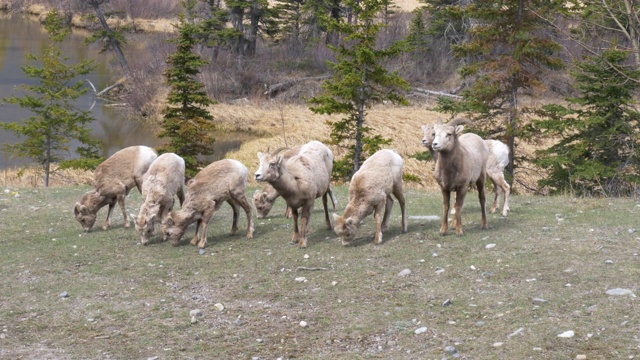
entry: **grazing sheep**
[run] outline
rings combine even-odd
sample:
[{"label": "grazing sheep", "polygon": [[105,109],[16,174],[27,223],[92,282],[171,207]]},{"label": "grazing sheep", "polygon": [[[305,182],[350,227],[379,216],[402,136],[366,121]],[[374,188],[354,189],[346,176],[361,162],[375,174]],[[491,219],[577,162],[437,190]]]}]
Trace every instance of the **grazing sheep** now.
[{"label": "grazing sheep", "polygon": [[[387,229],[393,204],[392,193],[399,202],[402,214],[402,233],[407,232],[407,222],[402,180],[403,160],[395,151],[385,149],[377,152],[367,159],[353,176],[349,186],[349,201],[342,216],[333,213],[334,223],[333,229],[342,240],[342,244],[346,245],[355,238],[357,230],[362,220],[373,212],[376,228],[374,242],[379,245],[382,241],[382,231]],[[384,208],[384,215],[381,222],[380,216]]]},{"label": "grazing sheep", "polygon": [[156,218],[161,222],[171,212],[176,194],[182,207],[185,197],[184,193],[185,165],[184,159],[173,153],[166,153],[161,155],[153,162],[144,176],[144,180],[142,190],[143,203],[137,216],[130,214],[136,229],[140,234],[142,244],[146,246],[153,235],[155,226]]},{"label": "grazing sheep", "polygon": [[[294,232],[292,242],[303,248],[307,246],[307,234],[310,216],[316,198],[322,196],[327,228],[332,229],[327,206],[327,197],[330,191],[330,178],[332,169],[322,165],[332,162],[333,156],[331,151],[323,144],[317,141],[311,141],[301,147],[298,154],[287,159],[282,155],[258,152],[259,165],[255,175],[256,181],[265,181],[272,185],[283,198],[291,209],[294,223]],[[301,215],[300,228],[298,228],[298,219],[299,209],[301,209]]]},{"label": "grazing sheep", "polygon": [[[503,202],[503,208],[501,215],[506,217],[509,210],[508,199],[510,192],[510,187],[504,177],[504,170],[509,161],[509,149],[505,144],[497,140],[485,140],[489,149],[489,156],[487,160],[487,167],[486,169],[487,175],[493,184],[495,196],[490,212],[494,213],[497,209],[498,205],[498,199],[501,193],[504,193]],[[422,144],[427,148],[435,162],[437,161],[437,152],[433,150],[431,146],[434,136],[434,125],[428,124],[422,126],[423,137]],[[450,121],[447,125],[456,126],[470,122],[466,119],[462,118],[457,118]],[[455,208],[450,213],[455,214]]]},{"label": "grazing sheep", "polygon": [[191,223],[196,222],[196,232],[190,243],[201,249],[205,247],[207,240],[206,234],[208,223],[213,215],[225,201],[229,203],[233,210],[233,219],[231,233],[235,234],[238,228],[239,207],[243,208],[247,217],[247,228],[246,237],[249,239],[253,238],[253,221],[251,207],[245,195],[246,186],[248,175],[248,169],[238,160],[224,159],[212,163],[203,169],[192,179],[187,184],[187,195],[181,210],[171,212],[162,222],[163,231],[166,238],[170,241],[172,245],[177,246],[186,229]]},{"label": "grazing sheep", "polygon": [[129,220],[126,213],[125,202],[125,197],[134,186],[142,193],[143,176],[151,164],[157,157],[156,151],[146,146],[131,146],[118,151],[99,165],[93,173],[93,189],[84,194],[80,201],[74,205],[74,216],[81,224],[85,232],[90,231],[94,224],[99,210],[106,205],[109,205],[107,217],[102,229],[107,230],[110,225],[111,213],[117,201],[123,212],[125,229],[129,227]]},{"label": "grazing sheep", "polygon": [[[266,217],[272,208],[275,201],[280,195],[269,183],[266,183],[262,190],[255,190],[253,197],[253,201],[257,211],[257,217],[262,218]],[[299,153],[301,146],[297,146],[288,150],[283,153],[284,159],[287,159]],[[325,164],[330,174],[333,166],[333,157],[327,159]],[[334,212],[335,211],[337,202],[330,188],[329,190],[329,194],[332,204]],[[291,218],[292,214],[289,206],[285,212],[285,218]],[[278,154],[279,149],[273,152]]]},{"label": "grazing sheep", "polygon": [[455,209],[455,217],[451,226],[455,227],[456,235],[462,235],[461,211],[467,191],[472,183],[476,184],[478,191],[482,217],[481,228],[486,230],[487,226],[485,203],[485,191],[486,165],[489,152],[486,142],[476,134],[461,132],[465,129],[463,125],[454,126],[443,124],[436,124],[433,129],[434,134],[432,148],[439,153],[434,174],[443,194],[443,214],[440,235],[445,235],[448,229],[448,215],[450,207],[450,199],[452,190],[456,192]]}]

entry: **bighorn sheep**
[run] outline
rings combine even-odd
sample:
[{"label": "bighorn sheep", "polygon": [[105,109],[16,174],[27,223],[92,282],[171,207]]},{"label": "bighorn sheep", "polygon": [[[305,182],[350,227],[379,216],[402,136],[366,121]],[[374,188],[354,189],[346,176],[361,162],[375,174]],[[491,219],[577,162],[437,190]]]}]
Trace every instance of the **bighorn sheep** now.
[{"label": "bighorn sheep", "polygon": [[118,151],[99,165],[93,173],[93,189],[85,193],[81,199],[74,207],[74,216],[81,224],[85,232],[90,231],[94,224],[99,210],[106,205],[109,205],[107,217],[101,229],[106,230],[110,227],[110,219],[112,211],[117,201],[123,212],[125,229],[129,227],[129,220],[126,213],[125,202],[125,197],[134,186],[142,193],[143,176],[157,156],[154,150],[145,146],[131,146]]},{"label": "bighorn sheep", "polygon": [[[324,164],[332,163],[333,154],[325,145],[318,141],[311,141],[301,147],[298,154],[287,159],[282,154],[258,152],[259,165],[255,175],[256,181],[265,181],[272,185],[283,198],[291,209],[294,225],[293,243],[302,248],[307,247],[307,234],[311,212],[316,198],[322,196],[327,229],[332,229],[327,206],[327,197],[330,191],[330,179],[332,167],[328,168]],[[301,211],[300,229],[298,227],[298,217],[300,207]]]},{"label": "bighorn sheep", "polygon": [[176,194],[182,207],[185,199],[184,191],[185,171],[185,164],[184,159],[173,153],[166,153],[160,155],[151,165],[145,175],[142,190],[143,203],[140,209],[138,216],[131,214],[136,230],[140,233],[142,245],[147,245],[154,232],[156,219],[162,220],[168,216],[172,209]]},{"label": "bighorn sheep", "polygon": [[[486,171],[488,176],[494,187],[495,198],[489,212],[493,213],[497,211],[498,205],[498,199],[503,192],[502,210],[501,215],[506,217],[509,210],[508,199],[510,192],[510,186],[506,181],[504,175],[504,170],[509,161],[509,149],[505,144],[497,140],[485,140],[489,149],[489,156],[487,160]],[[427,148],[435,162],[437,161],[437,152],[432,149],[431,145],[433,141],[434,134],[433,129],[434,125],[428,124],[422,126],[423,137],[422,144]],[[457,118],[450,121],[447,125],[456,126],[470,122],[466,119],[462,118]],[[455,213],[454,209],[451,214]]]},{"label": "bighorn sheep", "polygon": [[[333,213],[334,223],[333,230],[341,238],[343,246],[349,244],[354,238],[362,220],[373,212],[376,228],[374,242],[379,245],[382,241],[382,231],[387,229],[393,204],[392,193],[396,198],[400,205],[402,216],[402,233],[407,232],[407,220],[405,208],[405,199],[403,193],[402,175],[403,169],[403,159],[394,151],[385,149],[377,152],[367,159],[352,177],[349,187],[349,201],[342,216]],[[384,208],[384,215],[381,222],[380,216]]]},{"label": "bighorn sheep", "polygon": [[478,190],[482,217],[481,228],[486,230],[487,226],[485,203],[485,191],[486,165],[489,152],[486,142],[476,134],[470,133],[462,133],[464,125],[453,126],[445,124],[435,124],[433,131],[433,141],[432,146],[433,150],[438,152],[436,167],[434,174],[443,194],[443,214],[440,235],[445,235],[448,229],[448,215],[450,207],[450,199],[452,190],[456,192],[455,209],[455,217],[452,224],[458,236],[462,235],[461,209],[463,205],[465,197],[470,185],[475,182]]},{"label": "bighorn sheep", "polygon": [[[256,208],[258,218],[263,218],[267,216],[273,206],[274,202],[280,195],[275,188],[268,183],[266,183],[262,190],[255,190],[253,197],[253,201]],[[298,146],[287,150],[283,153],[284,159],[287,159],[298,154],[300,150],[301,146]],[[333,157],[326,159],[325,165],[329,173],[331,173],[333,165]],[[329,191],[329,195],[332,203],[333,209],[335,212],[337,202],[330,188]],[[285,213],[285,218],[292,218],[291,209],[287,206]],[[273,152],[277,153],[285,148],[281,148]]]},{"label": "bighorn sheep", "polygon": [[243,208],[247,217],[247,228],[246,237],[249,239],[253,238],[253,221],[251,207],[245,195],[246,186],[248,175],[248,169],[237,160],[223,159],[212,163],[203,169],[192,179],[187,184],[187,195],[181,210],[171,212],[162,222],[163,231],[166,238],[170,241],[172,245],[177,246],[188,225],[197,221],[195,234],[190,243],[201,249],[205,247],[207,240],[206,234],[208,223],[213,215],[225,201],[229,203],[233,210],[233,219],[231,233],[235,234],[238,228],[239,207]]}]

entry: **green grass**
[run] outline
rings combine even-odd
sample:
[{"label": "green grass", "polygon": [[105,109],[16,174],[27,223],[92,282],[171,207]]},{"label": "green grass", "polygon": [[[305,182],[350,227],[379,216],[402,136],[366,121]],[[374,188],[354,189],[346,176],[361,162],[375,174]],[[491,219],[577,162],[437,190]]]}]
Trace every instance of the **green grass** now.
[{"label": "green grass", "polygon": [[[572,359],[582,353],[590,359],[632,358],[640,353],[640,321],[638,297],[605,295],[606,290],[620,287],[640,293],[640,204],[632,199],[588,199],[512,196],[510,216],[489,215],[490,230],[480,230],[477,195],[470,192],[463,213],[464,236],[438,236],[439,221],[409,219],[409,233],[401,234],[397,202],[382,245],[374,245],[372,216],[366,219],[354,244],[343,248],[332,232],[325,229],[320,200],[316,202],[306,250],[291,246],[292,221],[284,218],[284,203],[280,198],[267,219],[256,219],[254,240],[244,238],[246,219],[242,212],[237,235],[229,236],[231,211],[225,204],[209,225],[207,248],[202,256],[188,241],[194,233],[191,225],[178,248],[164,242],[142,246],[134,229],[123,229],[121,212],[114,208],[112,230],[83,233],[72,215],[73,205],[88,188],[16,189],[20,196],[2,193],[0,201],[0,357],[14,359],[148,359],[218,358],[305,359],[441,359],[449,356],[443,349],[452,344],[463,359]],[[408,215],[441,215],[441,194],[407,189]],[[134,190],[127,200],[128,212],[138,212],[141,196]],[[346,204],[346,187],[336,187],[340,213]],[[189,310],[200,309],[204,315],[192,325]],[[556,336],[570,329],[576,334],[567,340]],[[96,223],[101,225],[107,210],[102,209]],[[428,331],[418,335],[413,332],[424,325]],[[397,276],[404,269],[411,269],[410,276]],[[216,310],[215,303],[224,304],[224,311]],[[59,297],[64,290],[70,297]]]}]

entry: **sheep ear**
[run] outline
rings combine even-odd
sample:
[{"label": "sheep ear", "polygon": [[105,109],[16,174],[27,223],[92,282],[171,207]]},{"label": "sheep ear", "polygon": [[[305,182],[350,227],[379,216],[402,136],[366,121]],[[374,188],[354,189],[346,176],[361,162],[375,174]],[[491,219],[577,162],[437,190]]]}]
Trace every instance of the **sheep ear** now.
[{"label": "sheep ear", "polygon": [[427,125],[422,125],[421,128],[422,133],[423,132],[427,129]]},{"label": "sheep ear", "polygon": [[192,186],[195,182],[195,178],[190,179],[187,183],[187,186]]},{"label": "sheep ear", "polygon": [[283,155],[278,155],[276,161],[277,164],[280,165],[284,157]]},{"label": "sheep ear", "polygon": [[441,117],[440,119],[439,117],[436,123],[437,124],[443,124]]},{"label": "sheep ear", "polygon": [[464,125],[458,125],[457,127],[456,125],[455,131],[456,135],[458,135],[462,133],[464,129]]},{"label": "sheep ear", "polygon": [[353,218],[349,217],[346,221],[347,226],[348,225],[352,225],[356,223],[355,222]]},{"label": "sheep ear", "polygon": [[150,216],[147,221],[150,223],[153,222],[156,217],[156,214],[154,214]]},{"label": "sheep ear", "polygon": [[341,216],[335,213],[332,213],[333,217],[334,222],[335,221],[338,221],[341,217]]},{"label": "sheep ear", "polygon": [[263,201],[267,201],[267,194],[263,192],[261,195],[262,202]]},{"label": "sheep ear", "polygon": [[76,202],[75,206],[74,207],[74,216],[76,216],[81,212],[79,211],[81,204],[79,202]]},{"label": "sheep ear", "polygon": [[137,223],[137,219],[135,215],[131,213],[130,212],[129,216],[131,220],[135,223]]}]

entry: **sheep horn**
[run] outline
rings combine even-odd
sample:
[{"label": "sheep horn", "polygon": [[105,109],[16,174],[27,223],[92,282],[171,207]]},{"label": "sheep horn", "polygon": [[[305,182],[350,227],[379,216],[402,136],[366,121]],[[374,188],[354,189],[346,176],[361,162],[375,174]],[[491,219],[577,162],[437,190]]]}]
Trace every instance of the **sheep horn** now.
[{"label": "sheep horn", "polygon": [[288,149],[288,147],[281,147],[273,151],[272,156],[274,156],[278,154],[280,152],[286,149]]},{"label": "sheep horn", "polygon": [[466,124],[471,124],[471,122],[469,119],[460,117],[458,118],[456,118],[450,121],[447,125],[454,126],[454,127],[459,125]]}]

